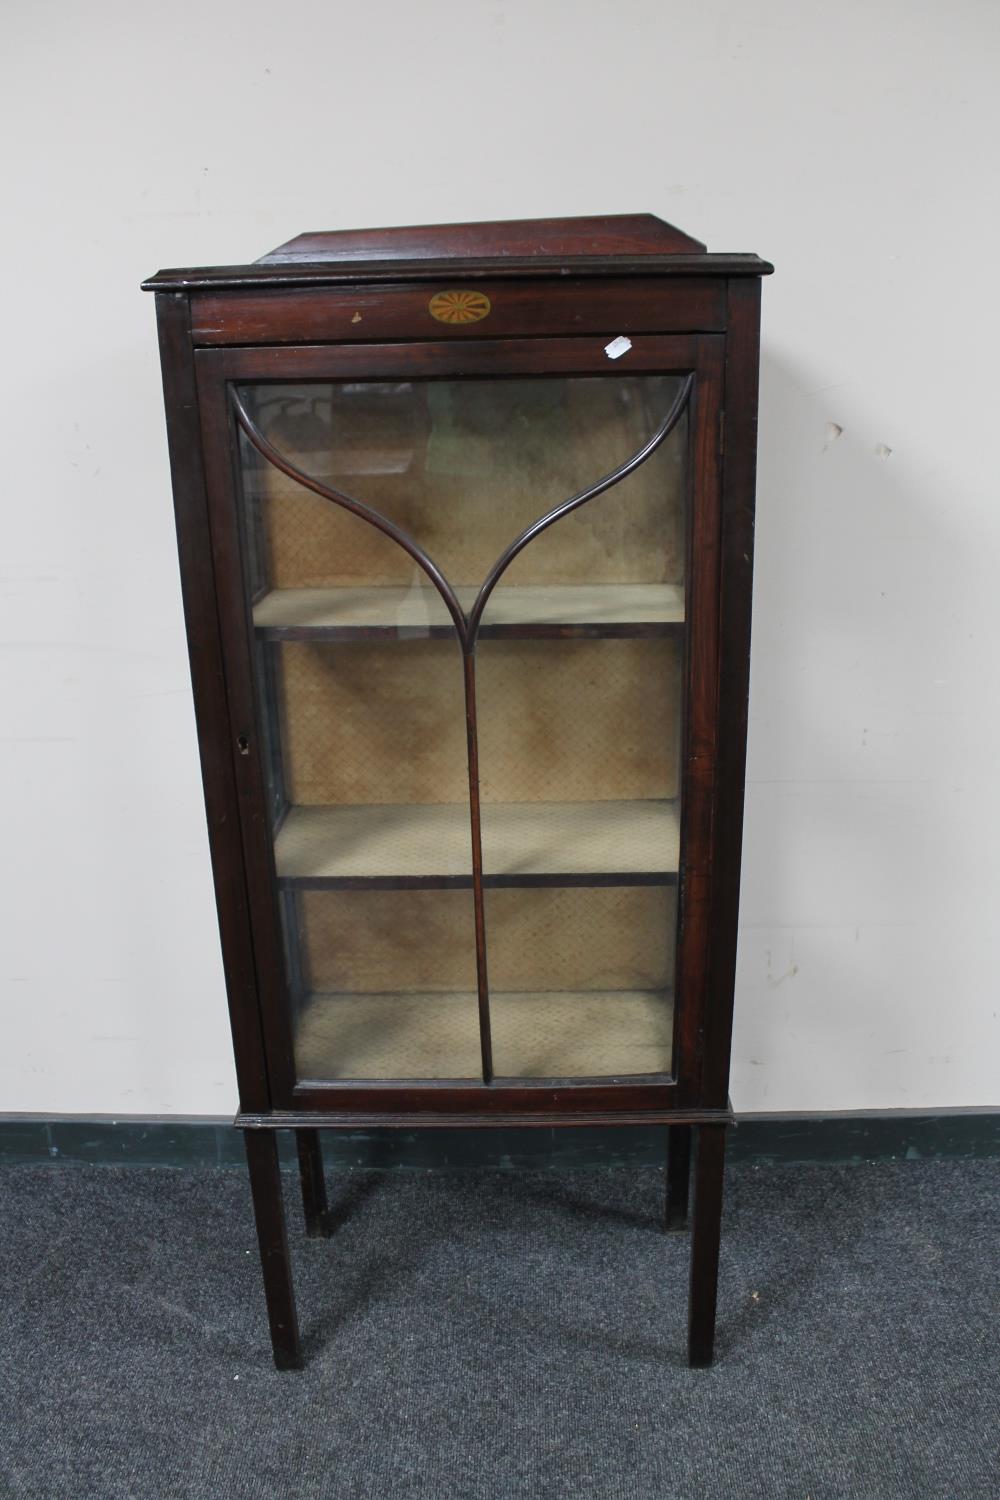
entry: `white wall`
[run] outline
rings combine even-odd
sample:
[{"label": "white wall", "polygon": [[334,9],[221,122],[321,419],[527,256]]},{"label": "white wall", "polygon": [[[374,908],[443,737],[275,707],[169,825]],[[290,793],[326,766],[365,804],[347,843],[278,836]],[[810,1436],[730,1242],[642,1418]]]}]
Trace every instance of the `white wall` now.
[{"label": "white wall", "polygon": [[247,261],[301,229],[595,212],[653,210],[721,250],[758,251],[778,265],[766,284],[750,775],[733,1093],[740,1110],[975,1105],[997,1100],[999,819],[997,672],[1000,516],[996,479],[995,253],[997,248],[998,8],[971,0],[762,1],[592,0],[421,0],[421,4],[180,0],[155,12],[125,0],[37,1],[7,13],[4,359],[4,479],[0,598],[0,756],[6,799],[2,861],[0,1110],[224,1113],[236,1103],[180,609],[151,298],[137,284],[158,266]]}]

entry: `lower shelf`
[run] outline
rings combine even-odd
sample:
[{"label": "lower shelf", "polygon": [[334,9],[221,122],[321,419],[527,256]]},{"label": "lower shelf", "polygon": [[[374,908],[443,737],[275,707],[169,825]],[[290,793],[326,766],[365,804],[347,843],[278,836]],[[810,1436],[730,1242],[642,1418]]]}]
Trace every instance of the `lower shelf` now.
[{"label": "lower shelf", "polygon": [[[300,1017],[295,1042],[296,1071],[302,1082],[345,1079],[480,1079],[481,1069],[477,996],[472,993],[423,993],[419,994],[315,994],[309,998]],[[545,992],[491,993],[490,1006],[495,1075],[518,1078],[611,1077],[671,1072],[674,999],[665,991]]]}]

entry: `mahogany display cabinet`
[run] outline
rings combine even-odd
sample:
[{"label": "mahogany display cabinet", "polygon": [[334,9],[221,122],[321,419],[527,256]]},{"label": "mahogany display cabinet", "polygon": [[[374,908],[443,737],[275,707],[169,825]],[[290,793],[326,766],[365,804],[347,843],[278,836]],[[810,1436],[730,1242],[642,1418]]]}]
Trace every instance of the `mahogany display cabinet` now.
[{"label": "mahogany display cabinet", "polygon": [[320,1131],[333,1128],[663,1124],[667,1155],[666,1226],[685,1227],[693,1160],[689,1360],[706,1365],[713,1351],[739,884],[750,623],[760,278],[772,268],[755,256],[717,254],[652,215],[305,234],[251,265],[160,272],[145,284],[156,296],[188,641],[244,1131],[275,1361],[283,1369],[301,1364],[275,1131],[296,1132],[307,1232],[323,1233],[327,1224]]}]

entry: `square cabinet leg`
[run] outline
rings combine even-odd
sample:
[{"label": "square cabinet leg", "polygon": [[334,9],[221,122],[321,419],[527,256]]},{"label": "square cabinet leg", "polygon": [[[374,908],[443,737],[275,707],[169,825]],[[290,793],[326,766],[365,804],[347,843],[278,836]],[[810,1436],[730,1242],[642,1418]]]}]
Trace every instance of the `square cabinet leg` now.
[{"label": "square cabinet leg", "polygon": [[683,1230],[687,1227],[692,1143],[692,1127],[683,1125],[668,1127],[666,1183],[666,1215],[665,1222],[667,1230]]},{"label": "square cabinet leg", "polygon": [[317,1129],[297,1129],[295,1134],[298,1157],[306,1234],[311,1237],[330,1235],[320,1133]]},{"label": "square cabinet leg", "polygon": [[267,1129],[247,1129],[244,1134],[275,1366],[281,1370],[301,1368],[303,1364],[293,1289],[275,1131]]},{"label": "square cabinet leg", "polygon": [[691,1251],[688,1352],[690,1365],[694,1367],[710,1365],[713,1357],[715,1330],[725,1150],[725,1124],[697,1126],[694,1200]]}]

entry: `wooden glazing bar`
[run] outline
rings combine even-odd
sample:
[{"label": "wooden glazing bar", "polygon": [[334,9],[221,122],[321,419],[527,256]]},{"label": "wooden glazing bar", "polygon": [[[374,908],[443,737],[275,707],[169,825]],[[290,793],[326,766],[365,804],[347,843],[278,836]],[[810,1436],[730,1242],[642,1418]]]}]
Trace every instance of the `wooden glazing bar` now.
[{"label": "wooden glazing bar", "polygon": [[476,959],[480,1042],[483,1083],[491,1083],[493,1068],[483,881],[483,856],[480,799],[475,665],[474,647],[465,651],[463,655],[467,734],[470,827],[472,850],[472,876],[476,945]]}]

